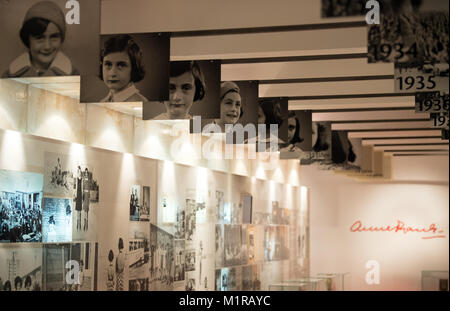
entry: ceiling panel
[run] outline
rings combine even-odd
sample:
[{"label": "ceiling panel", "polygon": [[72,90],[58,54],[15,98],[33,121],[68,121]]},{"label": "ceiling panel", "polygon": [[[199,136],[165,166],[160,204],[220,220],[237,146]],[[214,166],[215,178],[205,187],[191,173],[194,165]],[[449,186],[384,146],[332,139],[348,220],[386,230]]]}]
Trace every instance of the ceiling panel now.
[{"label": "ceiling panel", "polygon": [[362,140],[362,145],[380,145],[380,144],[384,145],[389,144],[393,145],[398,144],[425,144],[440,143],[444,143],[448,144],[450,142],[446,141],[445,141],[440,138],[407,138],[403,139],[380,139],[366,140]]},{"label": "ceiling panel", "polygon": [[399,152],[407,151],[422,150],[434,150],[432,151],[441,150],[449,150],[449,146],[447,145],[418,145],[416,146],[375,146],[374,149],[376,151],[382,151],[391,152],[388,150],[395,150]]},{"label": "ceiling panel", "polygon": [[359,132],[349,132],[348,135],[349,138],[369,138],[374,137],[378,138],[385,137],[418,137],[441,136],[442,132],[441,130],[437,130],[431,129],[433,130],[419,130],[397,131],[387,131],[379,130],[381,131]]},{"label": "ceiling panel", "polygon": [[394,92],[394,83],[393,79],[382,79],[384,80],[362,81],[348,81],[326,82],[296,83],[265,84],[259,85],[259,97],[282,97],[315,96],[329,96],[342,95],[365,94],[392,93]]},{"label": "ceiling panel", "polygon": [[361,121],[368,120],[400,120],[429,119],[429,114],[417,113],[413,110],[385,110],[383,111],[359,111],[353,112],[349,111],[343,112],[316,112],[312,114],[312,121],[348,121],[357,120]]},{"label": "ceiling panel", "polygon": [[394,75],[394,67],[393,63],[368,64],[367,58],[356,58],[354,59],[331,59],[307,61],[274,62],[258,63],[236,64],[223,64],[221,68],[222,81],[259,80],[286,79],[304,79],[334,77],[348,77],[373,76]]},{"label": "ceiling panel", "polygon": [[367,109],[390,108],[415,108],[415,100],[414,96],[392,96],[390,97],[375,97],[371,98],[369,97],[357,98],[335,99],[319,99],[297,100],[289,100],[289,110],[318,110],[341,109]]},{"label": "ceiling panel", "polygon": [[337,124],[333,123],[332,126],[332,130],[350,130],[354,131],[363,130],[368,130],[399,129],[410,129],[431,128],[431,121],[416,121],[412,122],[406,121],[408,122],[385,122],[355,123],[342,123]]}]

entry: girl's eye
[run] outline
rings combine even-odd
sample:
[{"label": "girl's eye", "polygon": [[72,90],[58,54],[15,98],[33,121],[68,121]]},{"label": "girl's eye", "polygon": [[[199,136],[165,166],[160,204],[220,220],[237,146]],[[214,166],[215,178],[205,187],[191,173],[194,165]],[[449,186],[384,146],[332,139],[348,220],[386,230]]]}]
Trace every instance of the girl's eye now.
[{"label": "girl's eye", "polygon": [[193,86],[190,84],[183,84],[182,86],[182,90],[184,91],[188,91],[192,90]]},{"label": "girl's eye", "polygon": [[176,86],[173,84],[169,84],[169,90],[171,91],[175,91],[176,90]]}]

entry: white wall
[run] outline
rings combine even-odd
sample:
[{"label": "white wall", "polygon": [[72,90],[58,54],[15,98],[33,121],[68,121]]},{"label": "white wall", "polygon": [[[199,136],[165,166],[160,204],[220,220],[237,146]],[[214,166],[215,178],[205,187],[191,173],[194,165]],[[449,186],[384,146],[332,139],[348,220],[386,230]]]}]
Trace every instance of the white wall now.
[{"label": "white wall", "polygon": [[[350,272],[346,290],[421,290],[421,270],[449,270],[449,241],[448,237],[449,225],[448,157],[405,157],[394,159],[393,182],[358,182],[346,176],[334,174],[329,171],[321,171],[314,167],[301,167],[301,181],[303,185],[310,187],[310,244],[311,274],[323,273]],[[396,225],[398,219],[407,225],[417,227],[426,227],[435,222],[444,232],[445,238],[421,239],[432,234],[411,232],[406,234],[389,232],[351,232],[350,227],[358,219],[368,226],[379,226]],[[376,285],[368,285],[365,281],[366,273],[370,270],[365,267],[368,260],[377,260],[380,265],[380,283]]]}]

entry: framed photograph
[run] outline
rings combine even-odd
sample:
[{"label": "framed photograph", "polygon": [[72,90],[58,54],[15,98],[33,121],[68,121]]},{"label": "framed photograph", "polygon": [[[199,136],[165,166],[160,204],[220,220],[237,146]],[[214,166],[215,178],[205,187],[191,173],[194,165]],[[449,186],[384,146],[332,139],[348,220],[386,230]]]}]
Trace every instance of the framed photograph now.
[{"label": "framed photograph", "polygon": [[41,174],[6,170],[0,170],[0,242],[9,242],[13,243],[24,242],[42,242],[42,218],[43,184],[43,175]]},{"label": "framed photograph", "polygon": [[44,198],[43,211],[43,242],[51,243],[60,242],[72,242],[72,199],[48,198]]},{"label": "framed photograph", "polygon": [[220,114],[219,97],[220,88],[221,62],[212,60],[200,61],[176,61],[170,62],[169,76],[167,85],[168,89],[168,96],[165,100],[145,102],[143,106],[143,120],[188,120],[193,118],[193,116],[199,116],[203,119],[212,118],[218,118]]},{"label": "framed photograph", "polygon": [[168,82],[170,47],[170,36],[165,33],[142,33],[138,34],[101,35],[101,49],[97,50],[100,66],[97,65],[94,74],[81,76],[80,103],[136,102],[161,101],[168,99]]},{"label": "framed photograph", "polygon": [[16,78],[62,76],[95,75],[98,71],[99,58],[100,14],[100,0],[78,0],[78,6],[66,6],[67,0],[24,0],[22,1],[1,1],[0,6],[0,28],[2,32],[0,39],[0,44],[3,48],[1,52],[0,63],[0,70],[3,78]]}]

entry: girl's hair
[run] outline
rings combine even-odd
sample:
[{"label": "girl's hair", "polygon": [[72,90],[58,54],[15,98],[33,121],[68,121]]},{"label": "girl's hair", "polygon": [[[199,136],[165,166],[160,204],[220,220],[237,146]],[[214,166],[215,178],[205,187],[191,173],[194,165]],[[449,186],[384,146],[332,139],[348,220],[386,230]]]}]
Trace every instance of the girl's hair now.
[{"label": "girl's hair", "polygon": [[[46,30],[50,22],[50,21],[44,18],[36,17],[25,22],[22,27],[20,31],[20,37],[22,41],[27,48],[29,48],[29,37],[31,36],[36,37],[42,35]],[[64,37],[62,34],[61,37],[62,42],[64,41]]]},{"label": "girl's hair", "polygon": [[329,145],[327,141],[325,140],[326,132],[327,129],[326,128],[323,124],[319,123],[317,123],[317,140],[314,146],[313,145],[313,150],[316,152],[325,151],[329,149]]},{"label": "girl's hair", "polygon": [[187,72],[189,72],[193,75],[194,79],[195,87],[195,93],[193,101],[198,101],[203,99],[205,95],[206,91],[206,86],[204,76],[201,71],[199,64],[195,61],[175,61],[170,63],[170,77],[177,77]]},{"label": "girl's hair", "polygon": [[25,287],[30,287],[32,285],[32,281],[30,276],[28,275],[25,280]]},{"label": "girl's hair", "polygon": [[18,287],[19,282],[21,287],[23,283],[22,282],[22,278],[19,276],[17,276],[14,281],[14,283],[16,290]]},{"label": "girl's hair", "polygon": [[5,291],[11,291],[11,283],[8,279],[4,284],[3,289]]},{"label": "girl's hair", "polygon": [[300,122],[294,112],[290,112],[289,114],[289,118],[295,118],[296,125],[296,129],[293,137],[289,143],[292,144],[300,143],[304,141],[304,139],[300,137]]},{"label": "girl's hair", "polygon": [[119,250],[124,248],[124,243],[122,238],[119,238],[118,246]]},{"label": "girl's hair", "polygon": [[264,99],[259,101],[259,105],[263,111],[263,112],[265,116],[265,120],[266,128],[269,129],[271,124],[275,124],[279,126],[278,127],[282,124],[284,120],[282,114],[281,108],[281,104],[276,100],[270,99]]},{"label": "girl's hair", "polygon": [[130,78],[132,82],[138,82],[142,80],[145,76],[145,69],[143,63],[143,57],[142,52],[138,44],[133,40],[131,36],[127,35],[118,35],[110,38],[104,43],[104,47],[101,51],[100,67],[99,74],[100,79],[103,80],[103,63],[104,57],[112,53],[126,52],[130,58],[131,66],[131,76]]}]

